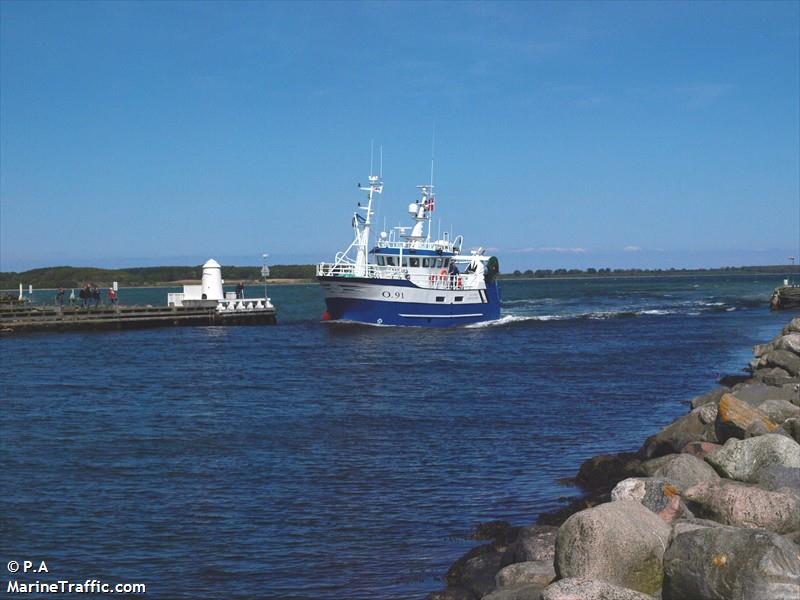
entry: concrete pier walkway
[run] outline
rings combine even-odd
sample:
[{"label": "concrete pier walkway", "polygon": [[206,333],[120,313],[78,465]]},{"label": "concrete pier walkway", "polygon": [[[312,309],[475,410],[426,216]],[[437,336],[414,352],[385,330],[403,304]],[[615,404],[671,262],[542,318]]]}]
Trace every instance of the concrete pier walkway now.
[{"label": "concrete pier walkway", "polygon": [[71,307],[48,307],[0,305],[0,333],[9,334],[25,332],[58,331],[114,330],[166,326],[270,325],[276,323],[276,310],[272,306],[238,310],[219,310],[215,307],[203,306],[158,306],[112,306],[87,308]]}]

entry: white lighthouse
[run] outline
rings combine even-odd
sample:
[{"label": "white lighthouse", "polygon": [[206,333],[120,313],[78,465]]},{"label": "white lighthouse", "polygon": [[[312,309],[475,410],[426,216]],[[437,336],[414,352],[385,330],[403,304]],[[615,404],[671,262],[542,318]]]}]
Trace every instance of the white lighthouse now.
[{"label": "white lighthouse", "polygon": [[223,282],[221,271],[221,267],[219,263],[213,259],[209,259],[203,266],[201,289],[201,298],[205,300],[222,300],[225,298],[222,286]]}]

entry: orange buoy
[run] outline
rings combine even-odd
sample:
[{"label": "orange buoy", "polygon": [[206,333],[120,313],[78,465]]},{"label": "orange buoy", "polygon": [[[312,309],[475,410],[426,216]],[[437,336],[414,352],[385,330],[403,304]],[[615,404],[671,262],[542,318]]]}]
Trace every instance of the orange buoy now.
[{"label": "orange buoy", "polygon": [[323,321],[327,321],[331,320],[331,316],[329,312],[327,310],[325,311],[324,311],[322,315],[322,319]]}]

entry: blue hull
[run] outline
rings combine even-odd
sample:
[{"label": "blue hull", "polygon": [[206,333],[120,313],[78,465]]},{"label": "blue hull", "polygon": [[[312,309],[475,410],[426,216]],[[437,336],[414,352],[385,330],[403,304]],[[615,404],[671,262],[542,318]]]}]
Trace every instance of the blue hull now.
[{"label": "blue hull", "polygon": [[493,283],[486,288],[487,302],[478,304],[445,304],[397,302],[347,298],[326,298],[327,311],[331,320],[355,322],[376,325],[433,327],[449,327],[493,320],[500,318],[500,299],[499,288]]}]

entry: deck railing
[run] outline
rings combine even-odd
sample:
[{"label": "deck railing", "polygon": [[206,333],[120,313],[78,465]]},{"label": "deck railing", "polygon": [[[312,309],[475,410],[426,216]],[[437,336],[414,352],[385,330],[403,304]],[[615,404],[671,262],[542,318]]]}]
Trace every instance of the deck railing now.
[{"label": "deck railing", "polygon": [[381,266],[372,264],[357,266],[352,263],[318,263],[317,268],[317,276],[346,278],[353,277],[390,280],[405,279],[422,288],[448,290],[470,290],[485,289],[484,278],[480,275],[472,273],[455,274],[421,273],[409,273],[407,269],[401,267]]},{"label": "deck railing", "polygon": [[341,263],[319,263],[317,266],[317,276],[352,277],[361,277],[387,279],[402,279],[406,278],[406,270],[400,267],[382,266],[371,264],[358,266],[353,263],[339,262]]}]

